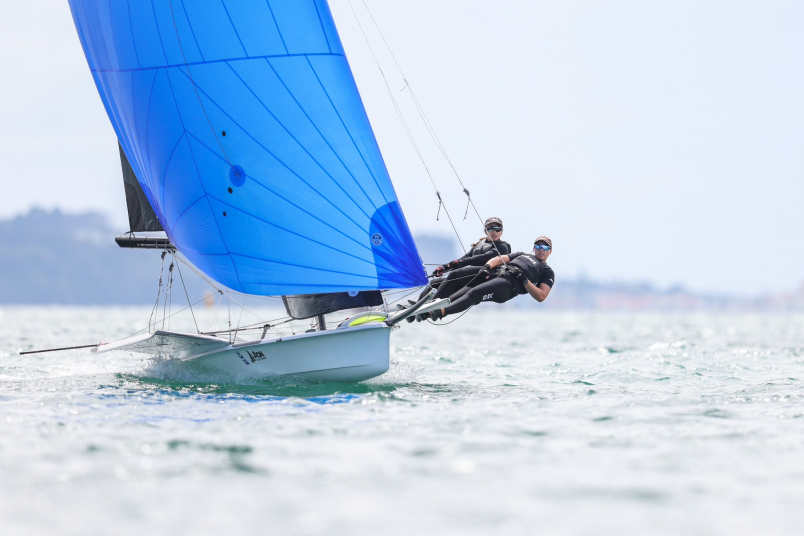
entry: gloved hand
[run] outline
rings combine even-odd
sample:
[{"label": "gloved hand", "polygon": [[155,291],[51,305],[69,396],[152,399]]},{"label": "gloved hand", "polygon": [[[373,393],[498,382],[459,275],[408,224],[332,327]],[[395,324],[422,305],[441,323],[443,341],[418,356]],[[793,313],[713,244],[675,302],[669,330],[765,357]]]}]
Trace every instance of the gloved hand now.
[{"label": "gloved hand", "polygon": [[489,264],[485,264],[481,269],[478,275],[479,276],[481,277],[485,277],[485,279],[489,279],[491,272],[492,268]]},{"label": "gloved hand", "polygon": [[461,260],[455,260],[448,263],[448,265],[450,270],[456,269],[460,268],[464,266],[464,262]]},{"label": "gloved hand", "polygon": [[438,267],[433,271],[432,275],[436,277],[440,277],[442,276],[444,271],[448,271],[450,268],[449,264],[445,264]]},{"label": "gloved hand", "polygon": [[515,279],[524,287],[529,280],[524,272],[520,270],[516,270],[514,274]]}]

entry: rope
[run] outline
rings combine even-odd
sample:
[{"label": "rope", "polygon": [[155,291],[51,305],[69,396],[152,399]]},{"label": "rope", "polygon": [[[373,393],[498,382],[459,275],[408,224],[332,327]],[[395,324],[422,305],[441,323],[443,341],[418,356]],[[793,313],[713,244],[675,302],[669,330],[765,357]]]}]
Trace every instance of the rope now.
[{"label": "rope", "polygon": [[162,286],[162,279],[164,268],[164,259],[166,255],[167,251],[166,250],[162,252],[161,260],[162,264],[161,265],[157,296],[149,318],[148,329],[150,334],[151,328],[151,321],[153,320],[154,331],[156,329],[155,327],[157,319],[158,303],[161,296]]},{"label": "rope", "polygon": [[400,108],[372,46],[354,9],[351,0],[347,0],[352,12],[374,60],[380,72],[393,105],[399,119],[407,136],[420,160],[435,191],[439,201],[439,214],[442,205],[458,241],[465,253],[467,251],[454,224],[446,206],[443,202],[439,191],[432,175],[417,144]]},{"label": "rope", "polygon": [[[190,304],[190,300],[188,292],[180,270],[180,266],[177,264],[176,266],[184,289],[188,304]],[[200,329],[198,327],[197,321],[195,317],[194,312],[191,305],[189,305],[190,311],[192,315],[194,323],[197,333],[200,333]],[[174,253],[174,260],[176,257]]]},{"label": "rope", "polygon": [[[201,298],[201,299],[174,313],[170,316],[175,316],[184,311],[191,308],[201,302],[205,300],[205,298]],[[150,323],[149,326],[141,329],[127,336],[126,338],[130,338],[143,332],[148,329],[150,333]]]},{"label": "rope", "polygon": [[470,310],[473,306],[473,305],[467,309],[459,315],[459,316],[448,322],[442,322],[441,324],[437,324],[431,320],[429,319],[427,320],[430,324],[438,326],[445,326],[450,324],[458,320]]},{"label": "rope", "polygon": [[[163,307],[163,312],[162,329],[165,330],[166,312],[168,305],[168,299],[170,294],[170,302],[172,306],[172,292],[171,294],[172,286],[172,273],[174,265],[171,261],[171,265],[169,267],[169,278],[167,287],[165,291],[165,295]],[[169,315],[169,309],[167,313]],[[169,329],[169,323],[168,325],[168,331]]]},{"label": "rope", "polygon": [[453,164],[422,107],[419,102],[412,87],[384,35],[365,0],[361,0],[374,25],[381,37],[385,46],[392,58],[403,79],[405,85],[400,91],[407,89],[423,123],[430,134],[437,147],[449,165],[459,182],[463,191],[467,196],[468,199],[466,212],[464,218],[465,221],[470,203],[482,224],[484,222],[471,198],[470,193],[463,183],[457,170]]},{"label": "rope", "polygon": [[[434,142],[440,152],[449,165],[458,181],[463,192],[467,197],[467,204],[464,217],[464,222],[468,214],[469,206],[471,205],[480,222],[484,227],[484,232],[489,242],[491,242],[496,251],[498,256],[502,259],[502,255],[497,246],[491,238],[489,233],[485,229],[485,223],[471,197],[470,192],[463,182],[458,172],[437,135],[436,132],[414,92],[413,88],[406,76],[397,59],[365,0],[361,0],[368,14],[400,73],[405,84],[401,91],[407,89],[421,120]],[[393,95],[391,96],[398,114],[402,120],[408,134],[415,146],[418,154],[422,158],[415,143],[404,119]],[[358,19],[358,24],[363,35],[382,74],[382,71],[373,50]],[[457,231],[444,204],[445,211],[457,235]],[[439,214],[442,202],[440,194],[436,188],[436,193],[439,199]],[[357,20],[357,17],[351,5],[351,0],[349,0],[350,7]],[[466,253],[466,249],[461,242],[462,247]],[[384,73],[383,78],[388,86]],[[506,265],[504,259],[502,265]]]}]

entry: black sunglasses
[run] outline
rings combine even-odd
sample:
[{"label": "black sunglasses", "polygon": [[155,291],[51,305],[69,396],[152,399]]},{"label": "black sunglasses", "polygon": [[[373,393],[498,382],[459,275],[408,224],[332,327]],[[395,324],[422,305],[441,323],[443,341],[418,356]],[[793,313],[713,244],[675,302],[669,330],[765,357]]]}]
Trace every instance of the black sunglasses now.
[{"label": "black sunglasses", "polygon": [[503,228],[502,226],[489,226],[485,229],[489,232],[494,232],[492,231],[500,232],[504,229]]}]

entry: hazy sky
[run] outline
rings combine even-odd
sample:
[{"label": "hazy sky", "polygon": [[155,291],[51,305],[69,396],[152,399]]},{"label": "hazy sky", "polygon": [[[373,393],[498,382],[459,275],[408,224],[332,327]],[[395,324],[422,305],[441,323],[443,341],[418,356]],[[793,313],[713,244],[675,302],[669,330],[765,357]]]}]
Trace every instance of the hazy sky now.
[{"label": "hazy sky", "polygon": [[[439,136],[483,215],[499,215],[506,223],[505,237],[517,249],[528,249],[537,235],[549,234],[555,242],[552,264],[560,279],[584,272],[594,279],[645,280],[664,285],[679,283],[693,289],[747,294],[797,288],[804,279],[803,223],[804,171],[804,1],[580,1],[366,0]],[[74,211],[105,210],[125,230],[124,197],[115,138],[83,57],[66,1],[11,2],[0,21],[0,164],[3,190],[0,217],[13,216],[36,206]],[[414,233],[452,234],[445,217],[435,220],[438,204],[431,185],[394,112],[391,101],[346,0],[331,0],[332,10],[394,183]],[[479,222],[471,215],[464,222],[465,196],[414,113],[402,76],[383,49],[360,0],[351,0],[367,31],[395,95],[406,112],[436,182],[466,243],[480,236]]]}]

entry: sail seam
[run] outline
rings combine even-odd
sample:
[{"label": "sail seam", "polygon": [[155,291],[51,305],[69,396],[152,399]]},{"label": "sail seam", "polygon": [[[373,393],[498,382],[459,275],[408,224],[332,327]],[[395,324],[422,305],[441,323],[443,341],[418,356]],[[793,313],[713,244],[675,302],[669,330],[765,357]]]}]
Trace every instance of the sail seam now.
[{"label": "sail seam", "polygon": [[312,0],[316,11],[323,35],[329,51],[331,54],[332,50],[327,34],[327,33],[324,27],[320,12],[318,7],[318,3],[316,0]]},{"label": "sail seam", "polygon": [[[275,155],[247,130],[241,125],[208,94],[206,92],[200,85],[194,83],[194,87],[202,94],[216,107],[261,148],[290,172],[313,191],[317,193],[320,197],[358,227],[359,229],[364,230],[353,219],[346,214],[338,207],[328,199],[309,183],[305,180],[289,166]],[[321,220],[307,211],[289,201],[263,184],[253,176],[249,176],[253,179],[255,183],[270,191],[293,206],[308,214],[328,227],[345,236],[370,251],[373,251],[365,245],[358,242],[355,239]],[[379,216],[386,222],[383,231],[400,243],[405,243],[407,242],[399,238],[395,232],[393,232],[393,228],[382,213],[378,211]],[[403,272],[396,271],[393,267],[397,265],[391,263],[392,268],[383,267],[390,273],[396,273],[400,275],[407,275],[410,271],[415,269],[407,265],[407,269]],[[214,151],[213,151],[196,136],[191,133],[189,134],[200,144],[208,150],[214,155],[220,158],[220,156]],[[360,208],[354,200],[344,190],[344,194],[348,197]],[[188,76],[183,70],[179,69],[179,71],[186,76]],[[330,101],[337,114],[337,109],[335,109],[334,104]],[[251,91],[245,83],[240,79],[243,84]],[[342,123],[343,127],[348,132],[344,123]],[[322,167],[325,174],[330,175]],[[390,261],[384,258],[385,261],[390,263]],[[285,128],[278,120],[276,121]],[[235,71],[234,75],[239,77]],[[361,212],[366,213],[361,208]],[[230,65],[230,69],[234,70]],[[269,114],[273,115],[269,110]],[[370,218],[366,214],[366,218]],[[307,150],[302,147],[303,150]],[[208,194],[211,197],[216,198]],[[341,251],[334,248],[337,251]],[[255,96],[258,100],[260,99]]]},{"label": "sail seam", "polygon": [[[364,244],[319,218],[310,212],[290,201],[278,193],[269,188],[254,177],[251,177],[257,185],[273,194],[280,199],[341,235],[370,252],[374,251]],[[230,207],[256,219],[289,233],[329,248],[333,250],[366,262],[371,263],[371,262],[339,249],[323,244],[311,238],[286,229],[233,205],[226,202],[211,194],[207,193],[206,195],[225,205]],[[190,132],[187,134],[194,139],[203,147],[215,156],[220,157],[203,142]],[[393,272],[395,270],[391,269],[389,271]],[[401,274],[403,272],[395,272]]]},{"label": "sail seam", "polygon": [[278,54],[220,59],[204,61],[181,63],[183,64],[169,64],[157,66],[125,69],[106,69],[90,68],[90,72],[132,72],[159,69],[177,68],[227,62],[236,61],[242,61],[266,59],[290,57],[323,56],[327,56],[346,57],[342,53],[297,53],[289,54]]},{"label": "sail seam", "polygon": [[[367,250],[373,252],[371,248],[319,218],[303,208],[295,204],[281,195],[260,182],[257,178],[247,175],[246,176],[252,179],[254,183],[263,188],[290,205],[311,217],[322,224]],[[236,207],[222,200],[211,194],[206,195],[245,214],[290,233],[317,243],[320,243],[310,238],[305,236],[283,228],[271,222],[265,220],[238,207]],[[188,132],[188,136],[192,137],[200,145],[206,149],[212,154],[222,160],[224,160],[199,139],[191,133]],[[329,246],[325,246],[336,251],[352,256],[355,256],[349,253]]]},{"label": "sail seam", "polygon": [[189,28],[199,54],[204,62],[206,61],[202,50],[196,36],[185,5],[184,4],[183,0],[178,0],[181,6],[185,16]]},{"label": "sail seam", "polygon": [[341,115],[314,67],[308,58],[306,58],[309,66],[326,97],[346,132],[364,164],[369,172],[385,202],[387,205],[389,202],[370,167],[366,161],[364,155],[357,145],[351,132],[346,125]]},{"label": "sail seam", "polygon": [[272,260],[248,255],[233,253],[232,255],[266,262],[299,268],[310,269],[310,270],[345,275],[368,279],[377,280],[379,277],[369,275],[346,272],[317,267],[311,267],[299,264]]},{"label": "sail seam", "polygon": [[208,195],[205,192],[202,196],[197,199],[187,206],[170,226],[171,230],[175,228],[181,220],[186,213],[188,212],[202,200]]},{"label": "sail seam", "polygon": [[[332,146],[329,141],[288,87],[282,78],[271,63],[270,61],[266,60],[266,62],[274,73],[289,95],[294,101],[313,127],[330,149],[335,157],[342,165],[346,171],[352,178],[356,185],[364,195],[375,211],[379,209],[374,203],[371,198],[365,190],[360,184],[352,171],[341,158]],[[368,174],[371,174],[370,169]]]},{"label": "sail seam", "polygon": [[[273,260],[236,253],[206,253],[195,250],[191,248],[186,248],[186,250],[201,256],[216,257],[235,256],[270,263],[323,272],[332,273],[363,278],[373,280],[378,280],[376,276],[326,269],[326,268],[313,267],[297,264]],[[324,287],[341,286],[347,288],[353,288],[349,285],[339,285],[327,283],[319,285],[312,283],[304,283],[303,285],[298,283],[288,283],[273,282],[261,284],[268,286],[320,286]],[[365,289],[375,290],[372,286]]]},{"label": "sail seam", "polygon": [[359,228],[364,229],[360,225],[345,213],[310,184],[305,180],[287,164],[266,147],[241,125],[202,89],[198,89],[228,118],[250,138],[256,144],[302,182],[318,195],[331,206]]},{"label": "sail seam", "polygon": [[[205,192],[212,219],[215,223],[219,236],[224,247],[230,254],[230,259],[236,277],[242,291],[245,289],[240,278],[238,270],[233,258],[231,258],[231,253],[225,241],[224,236],[221,230],[216,217],[215,217],[213,208],[209,202],[209,195],[201,179],[201,175],[198,169],[198,166],[191,148],[190,146],[191,155],[202,189]],[[184,123],[172,83],[169,72],[167,69],[165,71],[173,100],[180,123],[185,134],[189,134]],[[196,89],[196,95],[198,99],[210,127],[213,131],[213,135],[215,135],[214,129],[213,129],[202,103]],[[188,74],[184,74],[189,78],[192,84],[192,79]],[[179,69],[179,72],[185,73]],[[195,90],[195,85],[193,82],[193,86]],[[217,136],[214,137],[217,141]],[[225,151],[223,156],[226,156]],[[172,2],[171,4],[171,11],[172,9]],[[175,18],[174,23],[175,25]],[[177,38],[178,40],[178,33]],[[172,235],[172,228],[171,233]]]},{"label": "sail seam", "polygon": [[[306,59],[315,77],[347,134],[368,171],[374,181],[377,188],[384,200],[386,205],[390,203],[389,202],[373,171],[366,161],[365,157],[360,149],[332,99],[325,87],[313,65],[307,57]],[[390,232],[399,243],[404,243],[397,234],[392,231],[393,228],[381,212],[380,216],[387,226],[387,232]],[[363,110],[365,115],[365,108]]]},{"label": "sail seam", "polygon": [[129,27],[131,34],[132,44],[134,52],[138,67],[142,66],[141,65],[137,49],[136,42],[133,29],[133,23],[131,15],[130,0],[126,0],[129,22]]},{"label": "sail seam", "polygon": [[[307,236],[302,235],[298,233],[266,220],[241,208],[226,202],[212,194],[206,194],[211,198],[224,205],[253,218],[266,224],[270,225],[287,233],[309,241],[331,250],[356,259],[371,265],[375,266],[371,261],[367,260],[324,243]],[[265,258],[253,256],[241,255],[257,259],[266,260]],[[232,253],[233,255],[237,255],[237,253]]]},{"label": "sail seam", "polygon": [[234,24],[227,8],[224,0],[220,0],[228,19],[231,26],[245,55],[248,57],[249,55],[236,28]]},{"label": "sail seam", "polygon": [[161,34],[161,28],[160,30],[158,19],[153,1],[151,0],[152,11],[153,13],[154,21],[157,31],[157,36],[158,34],[160,44],[164,59],[165,59],[165,63],[168,63],[166,52]]},{"label": "sail seam", "polygon": [[[156,86],[159,70],[157,70],[154,76],[154,78],[149,96],[147,113],[146,114],[146,154],[148,167],[150,167],[151,158],[150,145],[150,116],[151,106],[153,99],[154,90]],[[145,172],[144,165],[142,171],[145,176],[146,184],[150,185],[147,180],[150,174]]]},{"label": "sail seam", "polygon": [[[226,63],[241,82],[255,98],[260,104],[285,131],[293,140],[330,179],[354,204],[370,221],[371,218],[362,207],[343,187],[330,173],[308,150],[290,131],[276,116],[252,89],[248,85],[240,76],[234,68]],[[307,118],[316,130],[321,136],[325,143],[331,148],[330,145],[312,121],[270,64],[267,60],[265,61],[274,72],[279,80]],[[357,185],[361,190],[374,210],[379,210],[372,201],[356,180],[344,163],[344,167],[349,175],[354,179]],[[336,154],[336,158],[340,159]]]},{"label": "sail seam", "polygon": [[266,4],[270,13],[278,34],[286,53],[290,53],[288,49],[281,31],[278,26],[278,23],[275,16],[269,0],[266,0]]},{"label": "sail seam", "polygon": [[[165,192],[165,188],[169,169],[174,156],[178,147],[182,140],[186,137],[187,131],[183,129],[183,133],[179,137],[165,165],[163,178],[162,179],[162,192],[161,199],[162,203],[160,205],[164,206]],[[162,214],[166,222],[168,220],[166,212]]]}]

